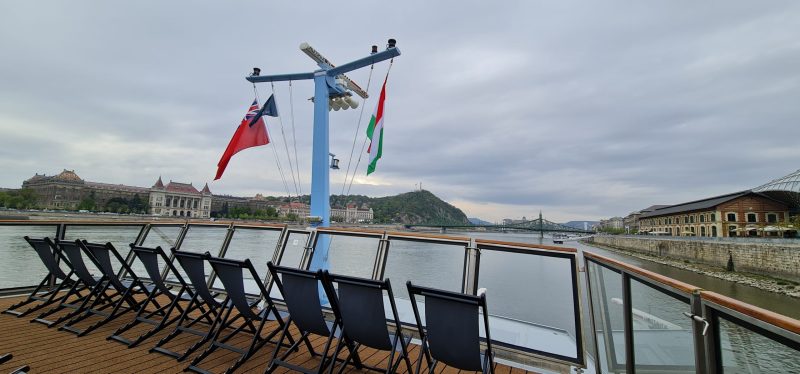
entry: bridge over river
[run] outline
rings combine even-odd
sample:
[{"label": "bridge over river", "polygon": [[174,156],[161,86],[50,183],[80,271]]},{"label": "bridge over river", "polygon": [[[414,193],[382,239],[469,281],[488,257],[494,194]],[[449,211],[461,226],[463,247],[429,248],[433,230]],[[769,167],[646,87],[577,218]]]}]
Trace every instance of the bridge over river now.
[{"label": "bridge over river", "polygon": [[439,228],[443,233],[449,229],[466,230],[476,230],[499,231],[506,232],[510,231],[531,232],[538,232],[542,234],[546,232],[555,233],[568,233],[591,234],[595,232],[576,228],[560,224],[545,219],[540,216],[538,219],[517,221],[510,224],[484,225],[446,224],[427,223],[417,224],[408,224],[404,227],[408,229],[421,228]]}]

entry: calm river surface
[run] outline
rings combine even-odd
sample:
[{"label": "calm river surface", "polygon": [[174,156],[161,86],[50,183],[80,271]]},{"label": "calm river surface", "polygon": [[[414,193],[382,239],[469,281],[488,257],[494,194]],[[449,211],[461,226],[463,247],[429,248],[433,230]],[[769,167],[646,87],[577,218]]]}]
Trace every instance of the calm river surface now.
[{"label": "calm river surface", "polygon": [[[477,287],[486,288],[490,314],[499,318],[492,328],[492,338],[537,350],[561,349],[556,353],[573,357],[578,352],[575,343],[578,326],[575,322],[575,304],[572,298],[571,263],[565,258],[515,253],[493,250],[482,250]],[[391,280],[400,310],[407,301],[405,283],[409,279],[416,284],[455,291],[461,291],[463,277],[464,247],[457,245],[424,243],[393,238],[390,243],[384,276]],[[789,297],[592,247],[576,242],[568,242],[562,246],[596,253],[622,261],[795,318],[800,318],[800,300]],[[36,285],[46,273],[42,263],[23,239],[23,235],[34,237],[55,236],[55,226],[0,226],[0,288]],[[364,277],[371,277],[379,243],[377,239],[333,235],[330,239],[329,264],[331,272]],[[633,284],[633,307],[649,315],[659,318],[680,331],[680,336],[676,336],[677,349],[691,349],[690,324],[682,314],[688,305],[639,284]],[[262,278],[266,272],[266,262],[272,259],[279,235],[279,231],[254,229],[237,229],[226,254],[228,258],[250,258]],[[128,244],[136,239],[140,228],[134,226],[100,227],[70,225],[64,237],[70,240],[79,238],[97,242],[111,242],[125,256],[128,252]],[[225,227],[195,227],[190,228],[181,246],[181,250],[218,253],[227,231]],[[615,300],[620,292],[620,283],[610,274],[604,280],[612,330],[622,328],[614,317],[621,316],[622,309]],[[146,238],[144,246],[172,247],[180,231],[180,226],[153,228]],[[450,234],[511,242],[541,243],[537,234],[453,232]],[[294,232],[290,237],[280,265],[298,266],[308,235]],[[579,276],[583,314],[580,318],[586,330],[591,324],[584,271]],[[573,342],[561,348],[547,347],[548,340],[530,338],[543,331],[565,337]],[[658,357],[654,362],[672,362],[689,367],[693,364],[691,356],[676,350],[676,358]],[[133,271],[144,276],[143,268],[134,261]],[[542,244],[553,245],[550,238],[545,237]],[[411,317],[401,312],[401,319],[411,321]],[[584,341],[589,341],[589,331],[584,331]],[[583,269],[584,263],[581,257],[578,264]],[[659,351],[672,351],[665,347]],[[586,349],[593,350],[588,343]]]}]

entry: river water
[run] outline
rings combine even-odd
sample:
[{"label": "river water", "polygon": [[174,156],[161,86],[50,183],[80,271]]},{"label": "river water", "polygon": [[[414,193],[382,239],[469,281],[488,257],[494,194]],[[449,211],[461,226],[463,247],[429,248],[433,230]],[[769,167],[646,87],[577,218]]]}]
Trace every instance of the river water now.
[{"label": "river water", "polygon": [[[569,260],[561,257],[547,257],[484,249],[481,253],[478,288],[486,288],[492,322],[492,338],[512,345],[573,358],[578,354],[579,348],[575,346],[578,327],[576,323]],[[410,279],[414,284],[456,291],[462,289],[464,245],[438,244],[392,239],[383,276],[391,280],[402,318],[406,322],[412,322],[404,283]],[[670,329],[672,341],[663,341],[663,334],[648,344],[650,327],[637,330],[639,344],[672,345],[655,350],[659,352],[672,352],[673,356],[637,357],[637,363],[668,362],[685,367],[692,367],[690,324],[681,312],[687,309],[686,304],[636,282],[633,286],[633,307]],[[592,247],[575,242],[568,242],[561,246],[577,248],[580,252],[589,251],[619,260],[795,318],[800,318],[800,301],[789,297]],[[22,239],[22,235],[33,237],[55,236],[55,226],[0,226],[0,288],[35,285],[47,273],[36,255]],[[371,277],[379,241],[374,238],[331,236],[328,265],[333,273],[365,277]],[[272,258],[279,236],[279,231],[250,229],[236,231],[225,256],[229,258],[250,258],[262,278],[266,271],[264,264]],[[79,238],[97,242],[111,242],[123,255],[127,254],[127,244],[134,241],[139,231],[138,227],[111,227],[69,226],[64,237],[71,240]],[[181,246],[181,250],[218,253],[227,231],[225,227],[191,227]],[[621,298],[619,282],[613,281],[614,274],[606,274],[610,330],[621,330],[621,306],[614,303]],[[308,237],[296,232],[290,236],[280,265],[298,266]],[[173,246],[180,230],[179,226],[154,228],[144,242],[144,246],[161,246],[166,249]],[[482,233],[452,233],[452,234],[511,242],[540,243],[539,235],[508,233]],[[591,327],[585,273],[581,271],[579,284],[583,312],[581,318],[585,329]],[[617,345],[616,361],[625,362],[619,350],[620,338],[606,344],[601,342],[600,348],[604,354]],[[584,331],[584,341],[588,350],[593,351],[590,332]],[[728,344],[726,357],[734,357],[738,346]],[[137,261],[131,266],[138,275],[146,274]],[[734,331],[728,340],[736,341],[746,333]],[[542,244],[553,245],[547,236]],[[582,268],[585,264],[580,257],[578,265]],[[541,339],[543,333],[550,337]]]}]

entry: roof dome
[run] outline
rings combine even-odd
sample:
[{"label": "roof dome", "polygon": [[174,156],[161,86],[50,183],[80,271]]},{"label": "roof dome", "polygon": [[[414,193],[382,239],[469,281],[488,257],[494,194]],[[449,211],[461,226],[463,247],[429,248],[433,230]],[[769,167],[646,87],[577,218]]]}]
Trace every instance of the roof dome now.
[{"label": "roof dome", "polygon": [[765,184],[753,189],[754,192],[761,192],[773,198],[786,203],[790,206],[792,210],[800,210],[800,170],[796,171],[783,177],[775,179]]}]

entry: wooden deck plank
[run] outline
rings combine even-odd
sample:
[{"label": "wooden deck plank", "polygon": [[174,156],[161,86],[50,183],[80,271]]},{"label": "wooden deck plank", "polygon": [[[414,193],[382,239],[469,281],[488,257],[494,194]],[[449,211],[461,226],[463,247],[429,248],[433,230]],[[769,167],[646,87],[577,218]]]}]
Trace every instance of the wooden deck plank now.
[{"label": "wooden deck plank", "polygon": [[[207,347],[202,348],[183,362],[178,362],[174,358],[156,353],[149,353],[150,348],[174,329],[174,324],[165,328],[136,347],[132,348],[106,338],[135,317],[131,311],[81,338],[72,333],[29,322],[34,316],[19,318],[6,314],[0,316],[0,353],[14,353],[14,359],[0,366],[0,373],[7,372],[26,364],[30,366],[33,373],[53,372],[104,373],[180,373],[188,366],[192,359]],[[222,372],[239,358],[240,354],[223,349],[218,350],[200,363],[201,367],[214,372]],[[268,343],[240,367],[236,372],[249,373],[263,373],[276,346]],[[287,358],[291,363],[305,367],[315,367],[319,362],[320,356],[312,357],[302,343],[299,352],[292,354]],[[389,353],[362,347],[359,353],[365,363],[374,366],[385,366]],[[181,351],[193,345],[200,337],[184,332],[172,340],[165,348]],[[143,323],[126,332],[124,336],[132,340],[153,326]],[[244,348],[251,342],[251,336],[240,334],[231,339],[231,344]],[[310,340],[315,350],[320,353],[326,341],[325,337],[311,336]],[[409,348],[409,356],[414,366],[420,353],[419,346],[412,344]],[[4,310],[22,298],[0,298],[0,310]],[[521,370],[510,368],[504,365],[497,365],[497,373],[520,374]],[[436,371],[446,374],[461,373],[454,369],[441,366]],[[81,328],[100,319],[99,317],[91,317],[77,325]],[[278,323],[266,324],[261,335],[266,336]],[[368,370],[358,370],[351,366],[345,372],[365,374]],[[292,326],[292,337],[299,337],[299,332]],[[401,365],[397,373],[406,373],[405,365]],[[278,368],[275,373],[289,372],[284,368]],[[427,367],[423,359],[423,370]],[[331,350],[335,348],[335,339]]]}]

